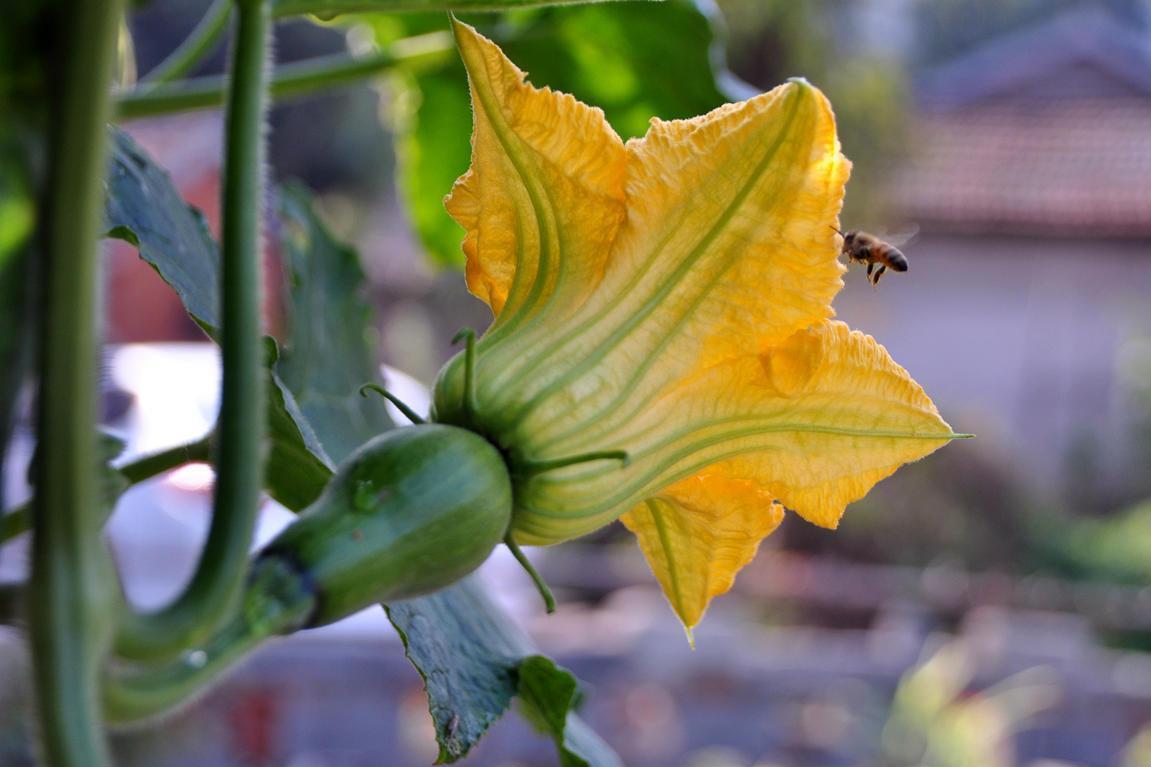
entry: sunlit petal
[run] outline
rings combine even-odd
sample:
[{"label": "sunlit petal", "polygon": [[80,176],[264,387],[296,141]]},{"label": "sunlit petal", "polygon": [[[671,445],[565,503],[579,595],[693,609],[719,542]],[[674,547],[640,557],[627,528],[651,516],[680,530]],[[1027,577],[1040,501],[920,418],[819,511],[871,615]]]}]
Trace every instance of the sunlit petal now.
[{"label": "sunlit petal", "polygon": [[[556,362],[533,371],[531,420],[524,429],[536,435],[589,437],[606,419],[630,419],[681,377],[727,358],[762,350],[806,326],[832,316],[831,300],[842,285],[837,236],[834,231],[850,166],[840,152],[833,115],[824,95],[803,81],[795,81],[748,101],[728,105],[693,120],[655,122],[643,140],[629,142],[628,217],[601,285],[567,331],[544,356]],[[552,427],[575,400],[599,422],[573,423],[566,434]]]},{"label": "sunlit petal", "polygon": [[469,172],[458,181],[446,203],[449,212],[466,230],[467,279],[470,290],[489,304],[497,315],[515,312],[519,321],[549,305],[561,314],[578,306],[601,279],[614,240],[625,216],[626,154],[621,140],[608,125],[601,110],[580,103],[567,94],[532,87],[498,47],[464,23],[453,21],[454,32],[469,76],[474,114],[473,159]]},{"label": "sunlit petal", "polygon": [[651,443],[652,456],[690,454],[672,464],[671,474],[727,459],[736,475],[755,479],[777,500],[815,524],[835,528],[847,504],[864,496],[872,486],[902,465],[928,455],[956,436],[921,387],[869,336],[851,330],[841,322],[827,320],[795,334],[777,347],[758,355],[749,355],[717,365],[697,375],[653,410],[651,418],[663,418],[662,433],[684,436]]},{"label": "sunlit petal", "polygon": [[726,476],[715,471],[689,478],[664,489],[659,495],[643,502],[621,517],[622,522],[637,536],[641,549],[661,585],[668,600],[688,631],[698,624],[712,598],[726,593],[732,586],[736,573],[754,558],[760,542],[778,526],[784,515],[783,508],[755,483]]}]

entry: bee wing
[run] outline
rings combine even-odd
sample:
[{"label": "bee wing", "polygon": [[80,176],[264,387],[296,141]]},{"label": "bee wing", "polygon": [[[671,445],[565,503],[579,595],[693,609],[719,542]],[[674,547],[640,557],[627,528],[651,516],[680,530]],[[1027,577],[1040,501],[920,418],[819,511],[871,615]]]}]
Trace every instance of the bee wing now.
[{"label": "bee wing", "polygon": [[915,224],[911,224],[891,234],[879,235],[880,239],[897,248],[900,248],[912,241],[919,234],[919,226]]}]

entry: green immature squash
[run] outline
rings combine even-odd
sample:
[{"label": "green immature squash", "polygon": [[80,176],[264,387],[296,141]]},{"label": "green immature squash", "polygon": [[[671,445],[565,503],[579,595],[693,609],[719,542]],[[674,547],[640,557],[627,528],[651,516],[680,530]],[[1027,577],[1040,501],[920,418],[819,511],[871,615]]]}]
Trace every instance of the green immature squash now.
[{"label": "green immature squash", "polygon": [[365,444],[343,463],[320,498],[265,548],[260,559],[275,558],[296,569],[310,584],[318,602],[306,625],[312,627],[331,623],[375,603],[416,597],[450,585],[479,566],[508,532],[512,507],[512,486],[501,454],[481,436],[459,428],[434,423],[389,431]]}]

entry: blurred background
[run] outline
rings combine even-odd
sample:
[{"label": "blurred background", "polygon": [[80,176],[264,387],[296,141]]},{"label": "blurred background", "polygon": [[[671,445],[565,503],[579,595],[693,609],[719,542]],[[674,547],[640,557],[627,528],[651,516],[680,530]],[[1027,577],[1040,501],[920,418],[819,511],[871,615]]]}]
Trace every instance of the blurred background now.
[{"label": "blurred background", "polygon": [[[554,657],[586,682],[584,716],[633,767],[809,767],[851,765],[1042,767],[1151,766],[1151,2],[1133,0],[671,0],[667,4],[605,5],[508,15],[487,26],[537,84],[562,88],[603,107],[623,137],[642,134],[649,116],[686,117],[801,74],[826,91],[837,111],[845,154],[855,163],[842,225],[888,235],[918,230],[905,250],[912,268],[872,288],[854,267],[836,304],[840,318],[879,339],[927,390],[955,429],[978,434],[900,471],[851,508],[834,534],[790,516],[698,628],[693,652],[627,532],[617,525],[577,542],[532,554],[563,605],[546,618],[524,574],[498,556],[485,570],[492,589]],[[488,310],[463,289],[457,230],[437,204],[453,178],[466,168],[469,124],[462,71],[449,55],[442,63],[278,106],[272,116],[272,169],[278,179],[298,178],[317,191],[330,226],[359,249],[376,313],[380,361],[410,374],[409,397],[432,381],[457,328],[487,324]],[[366,614],[330,631],[305,634],[267,649],[223,686],[157,730],[118,737],[123,764],[325,767],[429,765],[437,755],[420,683],[381,614]],[[165,284],[125,245],[108,255],[106,416],[137,454],[199,436],[214,417],[216,356]],[[159,605],[191,566],[210,496],[211,471],[193,466],[128,493],[111,526],[116,550],[137,601]],[[132,122],[126,128],[172,175],[187,199],[215,222],[221,115],[211,111]],[[444,19],[416,17],[361,18],[324,27],[296,21],[278,29],[278,56],[285,61],[443,32]],[[124,78],[148,71],[179,43],[206,10],[201,1],[153,0],[134,13]],[[0,766],[28,764],[22,658],[12,637],[0,634]],[[462,764],[474,767],[554,765],[552,746],[507,716]],[[24,565],[20,544],[0,551],[0,577],[15,577]],[[11,462],[9,497],[22,494],[23,466]],[[206,62],[201,73],[220,71],[223,53]],[[284,520],[269,508],[265,536]],[[27,423],[15,445],[27,456]]]}]

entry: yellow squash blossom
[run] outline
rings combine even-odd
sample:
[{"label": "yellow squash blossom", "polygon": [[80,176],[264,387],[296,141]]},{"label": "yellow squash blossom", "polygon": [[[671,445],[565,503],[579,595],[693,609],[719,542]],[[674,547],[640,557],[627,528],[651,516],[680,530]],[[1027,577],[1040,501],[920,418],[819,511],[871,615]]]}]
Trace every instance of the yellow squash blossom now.
[{"label": "yellow squash blossom", "polygon": [[583,535],[619,518],[632,530],[674,609],[689,631],[781,520],[785,507],[820,526],[835,527],[846,506],[904,463],[922,458],[956,436],[916,382],[871,338],[834,321],[831,300],[843,285],[836,226],[850,166],[840,151],[831,107],[820,91],[801,79],[690,120],[654,121],[645,137],[623,143],[600,111],[562,93],[533,87],[497,46],[463,23],[453,25],[469,78],[474,114],[472,165],[447,198],[447,210],[466,230],[467,286],[495,312],[494,322],[478,343],[470,386],[462,354],[446,366],[435,387],[434,419],[479,431],[505,453],[515,489],[512,533],[517,543],[547,545]]}]

